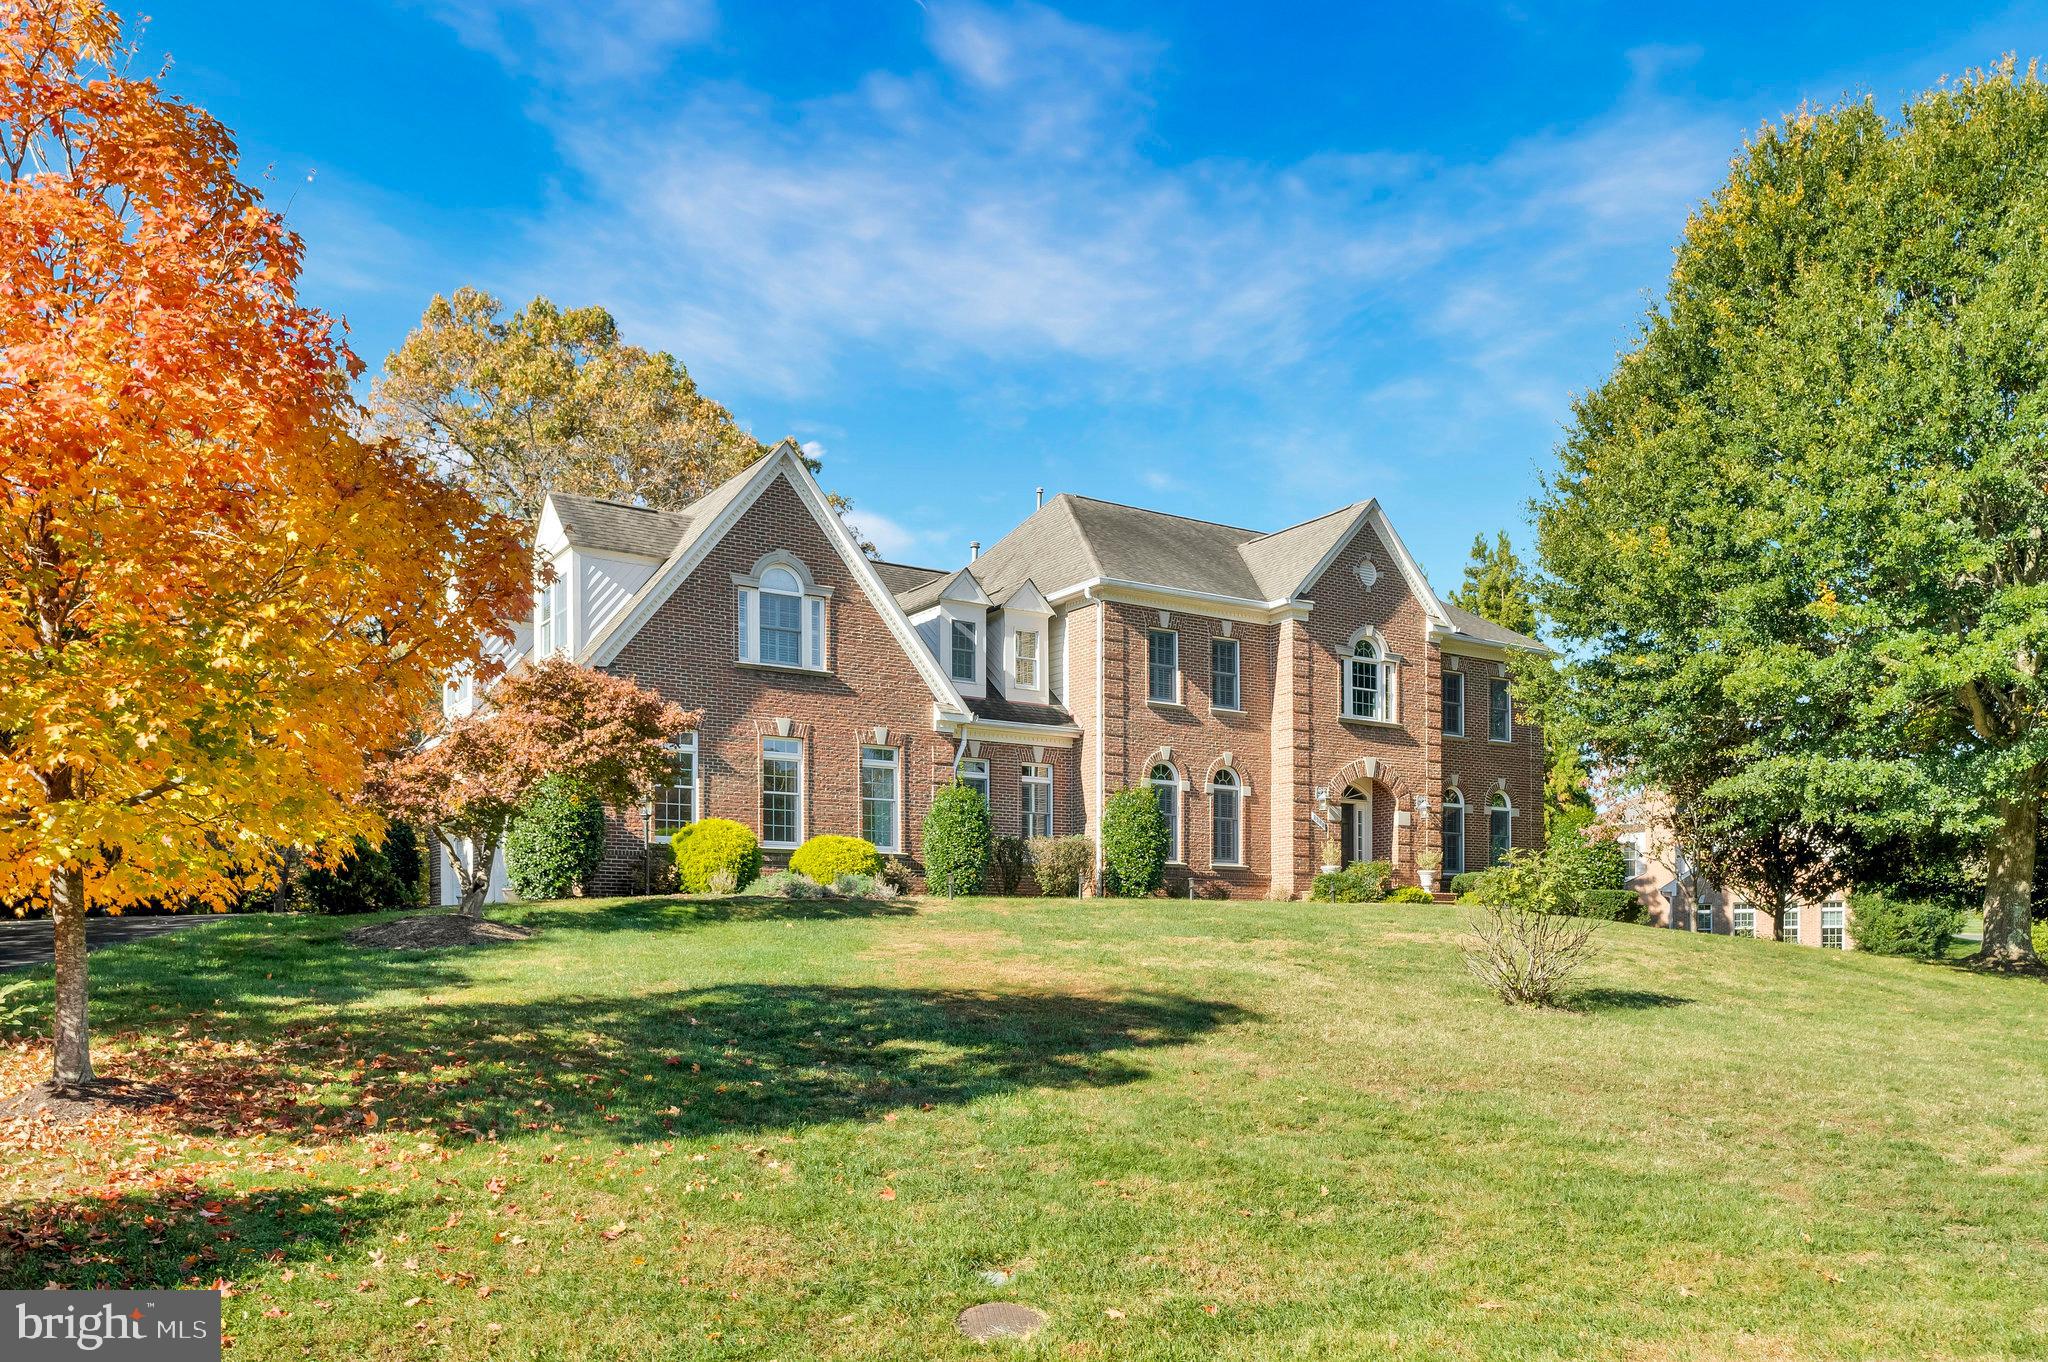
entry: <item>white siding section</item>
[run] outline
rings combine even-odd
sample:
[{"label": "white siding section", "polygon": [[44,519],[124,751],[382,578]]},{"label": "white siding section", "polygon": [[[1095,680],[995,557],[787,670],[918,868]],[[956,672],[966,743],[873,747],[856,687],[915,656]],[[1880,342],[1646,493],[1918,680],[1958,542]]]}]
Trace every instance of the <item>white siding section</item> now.
[{"label": "white siding section", "polygon": [[659,565],[653,561],[579,551],[574,556],[579,572],[578,591],[580,602],[574,648],[579,654],[589,638],[595,637],[653,575]]}]

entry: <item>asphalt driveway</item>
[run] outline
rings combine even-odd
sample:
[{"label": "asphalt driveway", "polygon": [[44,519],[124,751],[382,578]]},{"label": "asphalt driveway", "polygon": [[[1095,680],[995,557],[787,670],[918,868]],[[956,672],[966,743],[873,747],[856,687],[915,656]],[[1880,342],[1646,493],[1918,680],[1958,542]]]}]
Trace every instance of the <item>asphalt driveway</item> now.
[{"label": "asphalt driveway", "polygon": [[[185,929],[216,918],[212,913],[143,917],[88,917],[86,931],[88,950],[92,952],[172,931]],[[0,972],[49,963],[53,957],[52,923],[48,919],[0,921]]]}]

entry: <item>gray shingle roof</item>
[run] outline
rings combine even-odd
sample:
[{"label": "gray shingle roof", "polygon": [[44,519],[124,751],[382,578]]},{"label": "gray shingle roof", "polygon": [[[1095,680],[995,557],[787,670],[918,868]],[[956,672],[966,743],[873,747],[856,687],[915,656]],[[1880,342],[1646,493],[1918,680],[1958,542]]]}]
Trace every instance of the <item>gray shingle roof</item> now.
[{"label": "gray shingle roof", "polygon": [[956,580],[964,576],[979,584],[980,578],[976,572],[963,568],[950,573],[940,573],[905,590],[892,590],[899,605],[906,614],[914,614],[938,604],[941,598]]},{"label": "gray shingle roof", "polygon": [[672,552],[690,525],[690,516],[680,512],[665,512],[619,502],[553,492],[549,498],[570,542],[574,547],[666,559]]},{"label": "gray shingle roof", "polygon": [[1480,640],[1508,647],[1541,651],[1552,651],[1537,639],[1499,625],[1447,601],[1442,600],[1441,604],[1453,627],[1459,632]]},{"label": "gray shingle roof", "polygon": [[891,593],[900,598],[903,594],[936,580],[945,578],[949,575],[947,570],[893,563],[877,559],[871,562],[881,580]]},{"label": "gray shingle roof", "polygon": [[985,697],[964,697],[970,711],[977,717],[993,722],[1061,726],[1071,726],[1074,722],[1070,713],[1057,705],[1008,700],[991,682]]}]

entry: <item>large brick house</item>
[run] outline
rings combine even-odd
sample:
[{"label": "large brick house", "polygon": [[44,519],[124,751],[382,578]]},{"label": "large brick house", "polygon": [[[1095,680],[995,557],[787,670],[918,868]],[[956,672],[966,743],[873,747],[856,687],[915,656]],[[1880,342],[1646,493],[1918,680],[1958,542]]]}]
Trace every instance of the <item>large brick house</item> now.
[{"label": "large brick house", "polygon": [[1416,853],[1438,852],[1446,876],[1542,838],[1543,741],[1513,706],[1506,660],[1540,645],[1438,599],[1374,500],[1268,534],[1065,494],[1054,497],[970,564],[951,570],[868,560],[789,442],[678,513],[556,494],[543,507],[536,548],[557,570],[521,645],[626,675],[703,714],[700,729],[678,757],[678,782],[616,820],[599,891],[638,889],[648,839],[700,816],[730,817],[754,828],[772,862],[815,833],[854,833],[919,864],[922,821],[935,789],[957,777],[985,791],[999,834],[1095,834],[1106,795],[1134,785],[1155,791],[1172,827],[1170,891],[1245,898],[1290,897],[1307,891],[1327,828],[1348,860],[1389,859],[1403,883],[1417,881]]}]

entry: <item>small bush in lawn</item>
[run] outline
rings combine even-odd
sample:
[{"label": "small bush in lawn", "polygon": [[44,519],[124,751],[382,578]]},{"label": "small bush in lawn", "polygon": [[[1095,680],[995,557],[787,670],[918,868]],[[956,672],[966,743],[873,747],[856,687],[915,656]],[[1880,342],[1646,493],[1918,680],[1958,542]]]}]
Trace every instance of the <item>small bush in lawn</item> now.
[{"label": "small bush in lawn", "polygon": [[1434,903],[1434,898],[1432,894],[1418,885],[1399,886],[1387,894],[1384,901],[1394,903]]},{"label": "small bush in lawn", "polygon": [[1355,862],[1339,871],[1318,874],[1312,882],[1311,895],[1315,901],[1353,903],[1382,901],[1388,897],[1392,865],[1385,861]]},{"label": "small bush in lawn", "polygon": [[676,831],[672,838],[678,882],[685,893],[728,892],[712,890],[712,875],[720,871],[730,872],[733,885],[749,885],[759,876],[762,862],[758,841],[750,829],[732,820],[707,817]]},{"label": "small bush in lawn", "polygon": [[828,891],[823,886],[803,875],[785,870],[760,878],[747,888],[750,895],[795,900],[811,900],[825,897]]},{"label": "small bush in lawn", "polygon": [[1962,913],[1945,904],[1894,899],[1878,893],[1864,893],[1850,897],[1851,921],[1856,948],[1875,953],[1930,961],[1945,956],[1962,922]]},{"label": "small bush in lawn", "polygon": [[838,897],[888,903],[898,897],[898,891],[886,881],[877,876],[857,873],[840,874],[831,884],[831,892]]},{"label": "small bush in lawn", "polygon": [[1104,807],[1101,826],[1105,893],[1116,896],[1144,897],[1162,885],[1169,834],[1157,797],[1149,785],[1125,789],[1112,795]]},{"label": "small bush in lawn", "polygon": [[1481,905],[1470,919],[1471,935],[1464,956],[1469,971],[1504,1003],[1535,1006],[1556,1006],[1562,1001],[1571,979],[1595,953],[1592,940],[1598,924],[1590,920],[1534,911],[1508,905]]},{"label": "small bush in lawn", "polygon": [[885,859],[880,878],[898,895],[915,894],[918,888],[918,877],[914,866],[905,857],[891,856]]},{"label": "small bush in lawn", "polygon": [[532,901],[565,898],[578,891],[584,880],[595,872],[602,859],[605,833],[604,806],[558,775],[544,778],[516,811],[507,834],[505,846],[507,882],[521,900]]},{"label": "small bush in lawn", "polygon": [[1600,889],[1585,892],[1580,898],[1580,916],[1596,919],[1628,923],[1641,923],[1644,919],[1644,907],[1635,891],[1626,889]]},{"label": "small bush in lawn", "polygon": [[989,876],[993,890],[1000,895],[1014,895],[1018,890],[1029,863],[1026,844],[1021,837],[997,836],[992,840],[989,864]]},{"label": "small bush in lawn", "polygon": [[1078,897],[1083,883],[1094,869],[1095,848],[1092,841],[1084,835],[1060,838],[1044,837],[1030,839],[1028,853],[1040,894],[1051,897]]},{"label": "small bush in lawn", "polygon": [[992,833],[988,806],[977,789],[957,782],[937,790],[923,826],[926,883],[930,892],[949,895],[974,894],[981,891],[991,852]]},{"label": "small bush in lawn", "polygon": [[828,884],[845,874],[878,875],[883,867],[880,856],[873,844],[857,837],[836,835],[820,835],[809,838],[791,855],[789,869],[822,884]]}]

